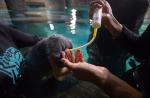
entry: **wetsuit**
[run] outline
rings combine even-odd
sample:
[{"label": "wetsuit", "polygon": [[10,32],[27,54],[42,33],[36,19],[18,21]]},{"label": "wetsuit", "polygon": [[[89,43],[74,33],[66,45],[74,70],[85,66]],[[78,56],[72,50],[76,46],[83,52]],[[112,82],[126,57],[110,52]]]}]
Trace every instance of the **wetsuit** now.
[{"label": "wetsuit", "polygon": [[144,98],[150,98],[150,25],[149,25],[146,30],[143,34],[143,35],[139,37],[134,33],[128,29],[127,29],[124,25],[123,30],[120,36],[117,40],[120,44],[122,46],[136,57],[140,59],[141,61],[141,65],[136,68],[135,69],[132,74],[137,87],[138,88],[140,89],[143,94]]},{"label": "wetsuit", "polygon": [[[125,49],[119,47],[118,43],[113,40],[109,31],[102,25],[103,26],[99,29],[98,30],[97,36],[95,40],[92,44],[87,47],[88,58],[88,62],[93,64],[96,65],[104,65],[110,71],[114,74],[118,76],[120,76],[125,70],[126,72],[126,64],[128,61],[127,59],[133,55],[128,55],[128,52],[125,52]],[[142,24],[144,19],[144,17],[147,11],[149,3],[149,0],[107,0],[111,7],[112,8],[114,17],[121,23],[125,25],[128,28],[136,33],[138,32],[139,28]],[[134,66],[135,66],[134,62],[134,60],[132,64],[129,65]],[[92,33],[89,38],[90,40],[92,36]],[[120,66],[121,65],[123,66]]]},{"label": "wetsuit", "polygon": [[0,96],[4,97],[4,95],[8,95],[8,92],[14,89],[17,84],[17,81],[21,76],[20,72],[22,67],[24,64],[24,59],[23,55],[20,51],[19,49],[22,48],[29,46],[31,46],[37,43],[37,42],[41,39],[36,36],[29,35],[17,30],[10,27],[2,24],[0,22]]}]

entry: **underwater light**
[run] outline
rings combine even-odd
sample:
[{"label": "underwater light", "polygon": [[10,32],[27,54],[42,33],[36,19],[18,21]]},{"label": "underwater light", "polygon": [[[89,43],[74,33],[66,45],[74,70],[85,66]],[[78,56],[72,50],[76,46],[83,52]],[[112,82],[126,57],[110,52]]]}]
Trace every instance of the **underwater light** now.
[{"label": "underwater light", "polygon": [[49,26],[51,30],[54,30],[55,29],[54,25],[50,23]]}]

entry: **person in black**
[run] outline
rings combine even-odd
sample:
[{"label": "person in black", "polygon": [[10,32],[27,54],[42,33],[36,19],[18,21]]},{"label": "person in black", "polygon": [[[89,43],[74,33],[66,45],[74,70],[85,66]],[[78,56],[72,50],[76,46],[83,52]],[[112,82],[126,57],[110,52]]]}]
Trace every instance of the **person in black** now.
[{"label": "person in black", "polygon": [[4,96],[2,95],[12,90],[16,84],[17,79],[19,79],[20,75],[20,70],[23,65],[24,61],[24,59],[23,55],[20,51],[19,49],[22,48],[32,46],[36,44],[41,39],[36,36],[34,36],[28,35],[22,32],[7,26],[0,23],[0,96]]},{"label": "person in black", "polygon": [[[60,35],[54,35],[47,38],[43,38],[43,39],[33,35],[29,35],[5,25],[1,24],[0,25],[0,97],[3,98],[9,98],[11,97],[16,98],[20,97],[22,98],[23,96],[27,98],[39,98],[43,97],[44,98],[44,94],[42,90],[46,90],[42,88],[43,86],[47,87],[48,85],[46,83],[49,78],[44,78],[53,76],[53,74],[49,74],[51,70],[55,72],[54,76],[58,79],[61,74],[59,74],[59,69],[62,67],[60,61],[60,56],[61,58],[60,52],[63,51],[68,48],[68,49],[73,47],[70,41],[64,37]],[[27,53],[25,57],[23,55],[19,49],[24,47],[28,47],[32,45],[32,49]],[[48,93],[49,90],[45,91]]]},{"label": "person in black", "polygon": [[[121,45],[119,46],[124,48],[135,56],[141,60],[141,65],[140,65],[132,70],[131,75],[132,73],[132,81],[134,85],[127,84],[128,82],[129,81],[124,81],[120,79],[116,76],[111,73],[106,67],[100,66],[96,66],[91,64],[79,62],[75,63],[70,62],[66,56],[63,56],[62,61],[64,64],[78,79],[89,81],[93,83],[94,83],[101,88],[112,98],[150,98],[150,71],[150,49],[149,45],[150,39],[150,25],[148,26],[146,30],[143,34],[142,36],[138,36],[133,32],[130,30],[125,26],[119,23],[113,15],[111,8],[109,4],[106,0],[92,0],[91,3],[91,9],[90,14],[93,15],[93,11],[97,8],[102,8],[103,10],[103,16],[102,21],[104,26],[108,29],[111,34],[113,39],[118,43]],[[126,76],[129,77],[129,76],[130,75]]]},{"label": "person in black", "polygon": [[[98,29],[97,37],[93,43],[87,47],[88,58],[88,62],[97,65],[102,64],[106,67],[114,74],[118,76],[121,76],[126,70],[126,64],[127,64],[131,67],[133,67],[137,65],[135,61],[136,59],[137,58],[133,59],[133,55],[129,54],[124,48],[120,47],[119,47],[117,42],[111,38],[110,32],[107,30],[103,24],[100,29]],[[149,0],[107,0],[111,7],[113,11],[113,15],[119,22],[123,24],[129,29],[134,32],[134,33],[139,34],[138,31],[142,24],[144,20],[144,17],[147,11],[149,3]],[[89,38],[89,40],[91,39],[92,35],[92,33]],[[123,66],[118,66],[121,65]]]},{"label": "person in black", "polygon": [[[150,72],[150,49],[149,45],[150,39],[150,26],[149,24],[146,30],[142,36],[140,37],[139,37],[136,35],[131,31],[124,26],[123,25],[123,30],[120,36],[116,39],[120,44],[123,47],[131,53],[135,55],[134,56],[138,58],[141,62],[140,66],[134,68],[125,73],[122,77],[122,79],[123,79],[134,87],[138,89],[139,90],[144,93],[144,97],[149,98],[150,84],[149,85],[150,81],[150,76],[149,78]],[[127,77],[132,76],[134,77],[130,77],[130,79]]]}]

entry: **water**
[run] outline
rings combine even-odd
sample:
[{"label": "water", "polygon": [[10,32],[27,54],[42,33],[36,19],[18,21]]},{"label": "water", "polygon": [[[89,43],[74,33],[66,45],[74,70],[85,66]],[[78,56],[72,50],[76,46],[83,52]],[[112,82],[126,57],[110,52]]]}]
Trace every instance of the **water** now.
[{"label": "water", "polygon": [[[88,15],[88,8],[85,7],[83,8],[74,9],[72,8],[64,10],[57,10],[49,9],[48,12],[48,17],[50,18],[47,22],[41,23],[31,23],[21,24],[21,26],[16,24],[17,27],[23,31],[31,34],[35,34],[40,36],[42,37],[46,37],[50,36],[54,34],[60,34],[66,37],[70,40],[72,41],[74,47],[77,47],[87,43],[90,32],[90,25]],[[84,53],[84,59],[86,60],[88,57],[86,50],[86,47],[80,50]]]}]

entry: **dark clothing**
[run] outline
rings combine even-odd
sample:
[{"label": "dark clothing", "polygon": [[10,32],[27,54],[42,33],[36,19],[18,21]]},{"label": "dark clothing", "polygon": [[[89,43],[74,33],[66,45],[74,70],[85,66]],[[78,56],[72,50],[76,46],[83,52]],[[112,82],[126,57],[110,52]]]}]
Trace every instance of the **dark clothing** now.
[{"label": "dark clothing", "polygon": [[[102,26],[98,31],[96,38],[92,44],[87,47],[88,58],[88,62],[93,64],[96,65],[103,65],[108,69],[114,74],[118,76],[122,75],[123,72],[126,71],[126,64],[129,57],[131,57],[131,56],[125,49],[120,47],[117,42],[112,39],[111,36],[110,32],[102,25]],[[149,0],[107,0],[109,3],[113,11],[114,16],[117,20],[135,33],[137,33],[139,29],[139,28],[142,24],[144,19],[144,17],[147,11],[149,3]],[[89,40],[90,40],[92,36],[92,32],[89,38]],[[133,66],[134,62],[131,64],[128,65]],[[121,65],[123,66],[120,66]]]},{"label": "dark clothing", "polygon": [[24,58],[22,54],[18,49],[25,47],[34,45],[35,44],[41,39],[36,36],[33,36],[29,35],[17,30],[12,28],[5,25],[0,24],[0,96],[3,96],[3,93],[7,94],[8,90],[12,89],[13,88],[17,85],[17,81],[21,76],[20,72],[22,67],[24,63]]},{"label": "dark clothing", "polygon": [[135,77],[134,77],[137,84],[141,90],[144,94],[144,96],[148,96],[146,97],[149,98],[150,96],[150,75],[149,77],[150,73],[150,45],[149,47],[150,41],[150,24],[148,27],[141,37],[139,37],[134,33],[128,29],[124,26],[123,31],[122,31],[120,36],[117,40],[122,46],[135,56],[139,58],[142,62],[140,66],[137,68],[136,69],[134,72]]},{"label": "dark clothing", "polygon": [[119,39],[121,43],[122,44],[123,44],[125,48],[133,54],[138,57],[142,60],[147,59],[150,57],[150,49],[149,45],[150,39],[150,24],[148,27],[141,37],[139,37],[134,33],[125,27],[123,28],[123,32],[122,32],[120,37]]}]

